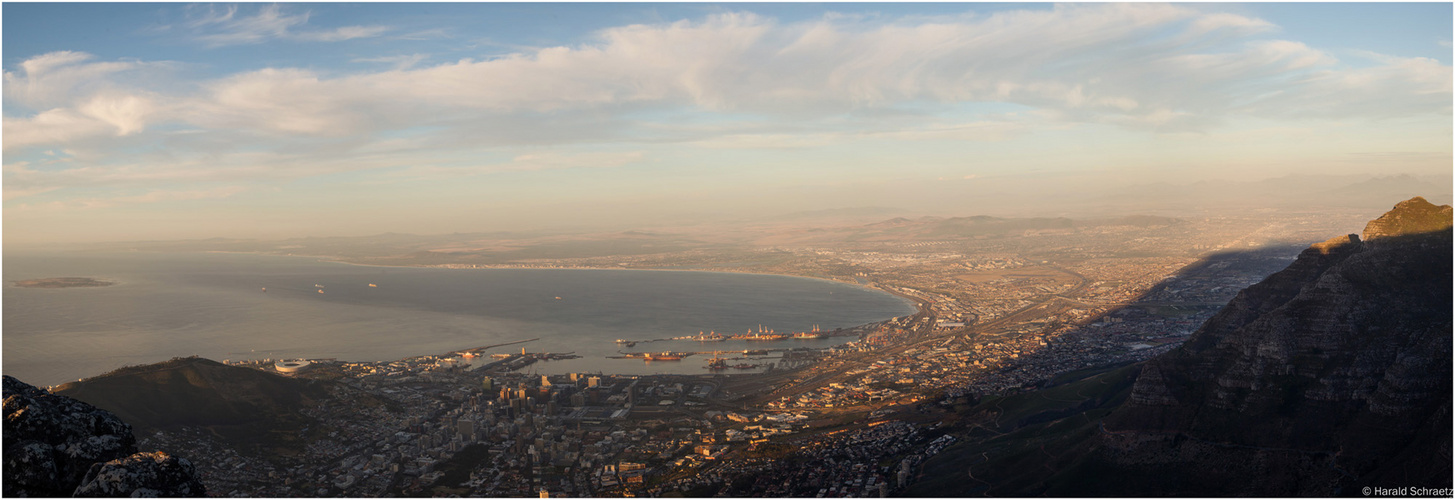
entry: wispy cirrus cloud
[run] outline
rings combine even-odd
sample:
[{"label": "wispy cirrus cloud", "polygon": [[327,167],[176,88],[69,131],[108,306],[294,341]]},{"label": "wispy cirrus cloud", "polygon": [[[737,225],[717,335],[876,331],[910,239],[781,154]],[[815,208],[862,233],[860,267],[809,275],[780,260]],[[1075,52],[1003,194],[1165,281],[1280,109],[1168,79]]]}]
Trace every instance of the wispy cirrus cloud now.
[{"label": "wispy cirrus cloud", "polygon": [[71,103],[86,96],[132,85],[137,88],[139,83],[128,77],[138,73],[165,73],[174,65],[168,62],[144,62],[135,60],[97,61],[92,54],[74,51],[56,51],[35,56],[21,62],[15,70],[4,71],[4,96],[7,101],[29,108],[42,110]]},{"label": "wispy cirrus cloud", "polygon": [[412,54],[408,55],[400,55],[373,57],[355,58],[350,61],[360,63],[370,63],[385,64],[390,66],[395,70],[406,70],[414,67],[423,61],[429,58],[429,54]]},{"label": "wispy cirrus cloud", "polygon": [[205,10],[194,8],[189,11],[189,18],[184,24],[193,34],[194,39],[210,47],[261,43],[276,39],[312,42],[333,42],[378,36],[392,30],[387,26],[345,26],[329,30],[303,29],[310,17],[309,12],[288,13],[278,4],[260,6],[253,15],[240,14],[237,4],[221,8],[209,4]]}]

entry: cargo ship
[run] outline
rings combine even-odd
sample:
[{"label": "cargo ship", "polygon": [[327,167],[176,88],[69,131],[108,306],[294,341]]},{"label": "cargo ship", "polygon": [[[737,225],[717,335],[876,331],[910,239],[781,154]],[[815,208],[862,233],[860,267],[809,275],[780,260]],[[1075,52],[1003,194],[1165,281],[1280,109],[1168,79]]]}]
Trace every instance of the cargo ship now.
[{"label": "cargo ship", "polygon": [[785,334],[777,334],[771,329],[765,329],[760,324],[756,332],[750,329],[746,334],[735,335],[730,338],[737,340],[762,341],[774,341],[787,339],[789,336]]},{"label": "cargo ship", "polygon": [[644,356],[644,360],[648,362],[655,361],[679,361],[683,358],[679,354],[667,352],[661,353],[649,353]]},{"label": "cargo ship", "polygon": [[787,339],[789,335],[782,334],[766,333],[751,333],[753,334],[737,335],[731,337],[736,340],[763,341],[775,341]]},{"label": "cargo ship", "polygon": [[828,338],[828,333],[820,331],[818,325],[814,325],[811,331],[794,333],[793,338],[798,340],[815,339],[819,339]]}]

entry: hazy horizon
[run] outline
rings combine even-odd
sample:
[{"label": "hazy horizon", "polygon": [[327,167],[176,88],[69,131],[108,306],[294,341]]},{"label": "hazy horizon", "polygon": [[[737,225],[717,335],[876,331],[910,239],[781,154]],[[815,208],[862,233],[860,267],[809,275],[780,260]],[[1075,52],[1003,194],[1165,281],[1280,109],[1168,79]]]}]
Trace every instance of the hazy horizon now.
[{"label": "hazy horizon", "polygon": [[1383,207],[1416,195],[1449,204],[1452,153],[1451,4],[78,4],[4,4],[4,238],[7,245],[213,238],[260,238],[544,230],[600,230],[768,219],[803,212],[870,207],[914,215],[1089,216],[1311,203],[1355,209]]}]

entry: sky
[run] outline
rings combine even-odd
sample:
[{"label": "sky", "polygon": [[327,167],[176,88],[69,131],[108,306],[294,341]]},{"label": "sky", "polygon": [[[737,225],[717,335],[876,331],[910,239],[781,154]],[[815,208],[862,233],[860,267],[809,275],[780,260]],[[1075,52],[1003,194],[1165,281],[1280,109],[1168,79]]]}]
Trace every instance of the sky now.
[{"label": "sky", "polygon": [[974,210],[970,189],[1010,179],[1031,198],[1055,191],[1038,185],[1093,191],[1163,183],[1254,180],[1294,175],[1449,175],[1452,163],[1451,3],[1109,4],[933,3],[341,4],[7,3],[3,3],[3,220],[5,244],[229,237],[270,238],[646,225],[848,207],[887,206],[932,213]]}]

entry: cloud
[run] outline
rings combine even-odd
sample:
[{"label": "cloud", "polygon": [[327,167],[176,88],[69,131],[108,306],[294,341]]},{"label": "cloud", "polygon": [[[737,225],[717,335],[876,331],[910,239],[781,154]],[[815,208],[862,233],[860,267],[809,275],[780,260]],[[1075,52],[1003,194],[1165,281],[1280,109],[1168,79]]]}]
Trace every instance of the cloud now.
[{"label": "cloud", "polygon": [[385,178],[392,182],[403,179],[415,180],[455,178],[509,172],[588,168],[613,168],[641,162],[647,157],[643,151],[631,151],[629,152],[587,152],[571,153],[549,152],[534,152],[517,155],[509,161],[468,166],[439,166],[431,165],[415,166],[388,173]]},{"label": "cloud", "polygon": [[510,163],[502,168],[510,170],[537,170],[571,168],[605,168],[616,167],[632,163],[640,162],[645,156],[640,150],[630,152],[600,152],[567,154],[554,152],[538,152],[519,155],[514,157]]},{"label": "cloud", "polygon": [[1003,141],[1029,133],[1031,119],[1014,120],[1010,119],[997,119],[966,122],[945,122],[932,120],[926,124],[909,127],[880,127],[862,128],[856,127],[846,130],[827,132],[805,132],[800,130],[764,131],[762,126],[742,127],[743,131],[736,132],[724,127],[702,139],[691,141],[694,146],[716,149],[791,149],[812,148],[879,140],[896,142],[913,141],[973,141],[980,142]]},{"label": "cloud", "polygon": [[1433,59],[1417,57],[1412,58],[1378,56],[1379,64],[1362,68],[1318,71],[1303,77],[1295,88],[1252,101],[1243,107],[1248,113],[1266,116],[1296,118],[1341,118],[1351,115],[1377,119],[1400,117],[1433,112],[1447,114],[1452,113],[1452,69]]},{"label": "cloud", "polygon": [[76,94],[92,91],[109,84],[108,76],[145,66],[141,63],[128,61],[90,62],[95,56],[87,53],[71,51],[57,51],[33,57],[22,62],[18,71],[4,71],[4,94],[6,98],[27,106],[36,107],[54,106],[64,102]]},{"label": "cloud", "polygon": [[[54,52],[32,57],[5,74],[5,97],[32,110],[6,109],[4,148],[8,155],[42,147],[75,149],[78,155],[47,171],[5,170],[7,197],[79,187],[149,183],[266,182],[373,169],[446,177],[494,172],[622,165],[644,159],[627,153],[542,153],[552,147],[588,149],[605,142],[647,145],[675,143],[726,149],[810,148],[862,140],[997,141],[1052,127],[1096,122],[1134,131],[1187,132],[1214,130],[1229,119],[1377,119],[1451,113],[1451,69],[1435,60],[1363,54],[1372,64],[1352,65],[1298,41],[1265,38],[1275,27],[1262,19],[1160,4],[1075,4],[990,14],[928,17],[838,16],[788,23],[749,13],[724,13],[693,20],[612,27],[579,45],[516,49],[502,56],[425,64],[424,54],[353,58],[355,62],[388,64],[346,72],[284,67],[253,69],[209,79],[140,84],[132,75],[161,73],[162,62],[102,61],[80,52]],[[389,30],[378,25],[308,30],[309,14],[270,4],[248,14],[237,7],[194,9],[186,26],[207,46],[286,40],[323,42],[378,36]],[[1004,119],[964,109],[981,103],[1024,110],[1022,118]],[[513,158],[481,166],[478,157]]]},{"label": "cloud", "polygon": [[[1200,37],[1222,39],[1228,29],[1243,35],[1268,29],[1268,22],[1224,13],[1206,14],[1177,6],[1138,4],[1102,4],[914,22],[873,23],[854,18],[834,17],[786,25],[752,14],[734,13],[659,25],[631,25],[601,31],[596,43],[518,52],[485,61],[465,60],[423,67],[406,58],[390,71],[329,77],[303,70],[265,70],[237,76],[212,86],[218,96],[249,94],[249,102],[271,99],[286,107],[308,100],[310,124],[297,124],[302,117],[253,121],[264,128],[319,134],[345,129],[361,114],[406,121],[425,115],[436,118],[484,112],[508,119],[512,114],[683,106],[707,113],[758,113],[803,118],[822,117],[910,102],[1004,102],[1055,110],[1068,119],[1128,124],[1160,122],[1170,115],[1187,115],[1206,125],[1229,113],[1263,110],[1246,104],[1271,91],[1297,92],[1317,68],[1337,65],[1337,59],[1296,41],[1254,40],[1208,51]],[[290,88],[288,92],[251,93],[247,87]],[[399,102],[428,113],[399,113]],[[1339,113],[1337,102],[1319,106]]]},{"label": "cloud", "polygon": [[[1333,92],[1336,85],[1355,87],[1394,104],[1379,114],[1428,112],[1430,96],[1448,92],[1448,78],[1440,79],[1440,64],[1390,60],[1372,69],[1347,69],[1330,55],[1293,40],[1255,40],[1207,45],[1213,41],[1268,31],[1269,22],[1227,13],[1205,13],[1175,5],[1098,4],[897,21],[839,15],[790,25],[749,13],[725,13],[698,20],[605,29],[589,44],[525,50],[486,60],[463,60],[420,67],[423,55],[358,58],[354,61],[392,64],[389,70],[338,75],[297,68],[264,68],[196,84],[203,92],[165,98],[183,104],[175,119],[206,130],[235,130],[268,135],[293,134],[329,138],[425,126],[462,130],[531,122],[533,117],[606,115],[628,129],[625,116],[637,110],[678,109],[701,114],[757,114],[811,122],[865,110],[890,109],[909,103],[997,102],[1029,106],[1068,121],[1106,122],[1134,128],[1157,128],[1176,122],[1184,128],[1205,128],[1232,114],[1298,115],[1295,103],[1314,114],[1353,117],[1370,111],[1369,106],[1269,97]],[[136,63],[93,63],[88,55],[62,52],[42,55],[22,63],[24,76],[6,72],[7,86],[55,101],[81,91],[76,82],[97,82]],[[189,25],[218,31],[219,41],[246,43],[272,37],[297,37],[309,14],[290,14],[273,4],[248,17],[235,8],[202,10]],[[92,109],[89,115],[130,132],[138,121]],[[380,30],[364,29],[308,34],[319,40],[375,34]]]},{"label": "cloud", "polygon": [[36,203],[18,203],[11,210],[25,211],[85,210],[107,208],[126,205],[227,198],[247,190],[247,188],[240,186],[224,186],[211,189],[193,190],[151,190],[140,194],[105,197],[87,197]]},{"label": "cloud", "polygon": [[378,36],[393,29],[386,26],[347,26],[328,31],[318,31],[293,34],[291,38],[302,41],[333,42],[362,38],[368,38]]},{"label": "cloud", "polygon": [[430,56],[427,54],[412,54],[410,55],[402,55],[364,58],[355,58],[351,60],[352,62],[363,63],[380,63],[390,65],[394,71],[410,69]]},{"label": "cloud", "polygon": [[1248,34],[1259,33],[1274,30],[1276,26],[1264,20],[1227,13],[1208,13],[1198,17],[1190,23],[1188,34],[1201,35],[1221,30],[1225,30],[1240,34]]},{"label": "cloud", "polygon": [[17,118],[5,117],[3,123],[5,150],[16,150],[34,145],[51,144],[63,144],[89,137],[104,136],[128,136],[143,131],[149,118],[156,112],[157,107],[148,97],[136,95],[112,95],[98,94],[72,108],[58,108],[45,111],[28,118]]},{"label": "cloud", "polygon": [[311,42],[334,42],[378,36],[393,29],[386,26],[348,26],[327,30],[299,30],[309,22],[310,13],[306,12],[294,14],[285,13],[279,4],[261,6],[253,16],[240,16],[236,5],[220,10],[210,4],[205,11],[195,8],[189,10],[190,19],[185,25],[193,30],[195,39],[210,47],[215,47],[261,43],[276,39]]},{"label": "cloud", "polygon": [[368,89],[347,85],[344,81],[323,79],[311,71],[296,69],[270,69],[234,75],[206,85],[207,93],[194,100],[185,119],[208,129],[240,128],[279,133],[325,136],[342,136],[358,132],[368,121],[367,111],[387,107],[388,102],[397,100],[367,93]]},{"label": "cloud", "polygon": [[175,191],[153,190],[139,195],[115,197],[105,201],[112,203],[153,203],[167,201],[180,201],[204,199],[226,198],[248,190],[243,186],[225,186],[206,190],[191,190]]}]

